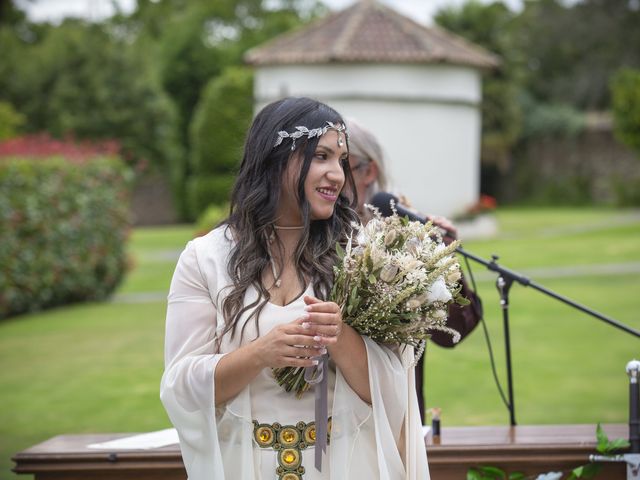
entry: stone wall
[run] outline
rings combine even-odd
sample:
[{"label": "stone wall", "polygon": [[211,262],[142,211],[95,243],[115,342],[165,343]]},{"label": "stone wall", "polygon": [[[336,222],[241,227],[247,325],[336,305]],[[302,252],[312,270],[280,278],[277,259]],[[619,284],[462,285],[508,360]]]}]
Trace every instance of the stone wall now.
[{"label": "stone wall", "polygon": [[582,133],[573,138],[549,138],[531,141],[524,149],[516,153],[510,170],[503,179],[501,187],[503,199],[514,201],[523,200],[540,201],[544,203],[586,203],[609,204],[621,203],[621,197],[630,195],[640,199],[640,191],[633,193],[640,188],[640,157],[620,143],[614,138],[611,128],[607,126],[598,128],[591,126]]},{"label": "stone wall", "polygon": [[154,225],[173,224],[178,222],[178,217],[173,204],[172,192],[168,180],[159,174],[147,174],[137,180],[133,190],[132,201],[132,206],[134,225],[138,226],[145,225]]}]

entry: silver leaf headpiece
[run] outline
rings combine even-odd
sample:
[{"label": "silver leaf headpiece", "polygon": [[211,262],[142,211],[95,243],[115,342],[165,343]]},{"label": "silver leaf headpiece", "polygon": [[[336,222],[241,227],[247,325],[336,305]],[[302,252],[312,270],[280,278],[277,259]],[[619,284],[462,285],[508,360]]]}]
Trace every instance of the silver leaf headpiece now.
[{"label": "silver leaf headpiece", "polygon": [[[313,129],[309,129],[304,126],[296,126],[294,131],[290,133],[285,131],[278,131],[278,137],[274,145],[275,148],[280,145],[285,138],[292,138],[292,143],[291,150],[295,150],[295,141],[302,136],[308,136],[308,138],[320,137],[325,134],[329,130],[334,130],[338,132],[344,132],[346,137],[348,135],[345,124],[335,124],[329,121],[327,121],[325,126]],[[339,144],[341,147],[342,143],[340,138]]]}]

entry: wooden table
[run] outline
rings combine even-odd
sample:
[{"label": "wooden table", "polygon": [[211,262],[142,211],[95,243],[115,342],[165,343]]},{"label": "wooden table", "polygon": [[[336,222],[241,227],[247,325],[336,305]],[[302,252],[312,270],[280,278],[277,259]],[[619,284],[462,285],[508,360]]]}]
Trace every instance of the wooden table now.
[{"label": "wooden table", "polygon": [[[430,434],[427,438],[427,452],[432,480],[465,479],[468,468],[481,465],[497,466],[508,472],[520,471],[528,475],[557,471],[568,471],[576,467],[588,463],[589,454],[596,453],[596,425],[546,425],[524,426],[512,427],[457,427],[443,428],[439,444],[433,440]],[[626,464],[603,464],[602,472],[595,478],[609,480],[626,479]],[[629,439],[628,426],[623,424],[602,425],[609,439],[620,438]]]},{"label": "wooden table", "polygon": [[[562,470],[566,471],[588,462],[588,455],[595,452],[595,425],[550,425],[546,426],[489,427],[444,427],[438,444],[429,434],[426,442],[432,480],[466,479],[466,470],[471,466],[486,465],[498,466],[508,471],[520,471],[531,474]],[[119,434],[65,435],[58,436],[16,454],[13,459],[16,463],[15,472],[35,475],[35,480],[84,480],[88,478],[100,480],[125,480],[129,479],[150,480],[185,480],[186,476],[178,445],[150,450],[109,451],[89,449],[85,446],[133,434]],[[626,479],[626,467],[622,464],[606,464],[598,478],[610,480]],[[620,424],[603,425],[609,438],[628,438],[628,426]]]}]

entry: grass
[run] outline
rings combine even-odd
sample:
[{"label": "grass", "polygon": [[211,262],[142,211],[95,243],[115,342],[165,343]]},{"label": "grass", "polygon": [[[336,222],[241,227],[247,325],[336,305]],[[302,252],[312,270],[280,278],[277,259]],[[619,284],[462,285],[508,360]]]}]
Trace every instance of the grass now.
[{"label": "grass", "polygon": [[[629,359],[640,356],[640,343],[637,338],[576,310],[533,289],[514,284],[511,291],[510,326],[516,412],[518,423],[573,423],[626,422],[628,409],[628,383],[624,368]],[[494,253],[499,253],[501,265],[523,273],[535,267],[565,267],[602,264],[626,264],[640,261],[640,219],[637,212],[601,209],[507,209],[498,213],[500,236],[496,239],[464,242],[465,249],[487,259]],[[427,353],[425,390],[428,407],[443,407],[443,423],[451,425],[506,424],[509,418],[492,378],[488,351],[482,330],[480,327],[456,349],[448,350],[431,345]],[[540,285],[639,330],[640,293],[640,273],[612,275],[599,274],[553,278],[552,273],[542,280],[530,279]],[[506,394],[506,376],[502,314],[494,281],[496,275],[471,261],[476,277],[493,279],[478,282],[478,289],[484,304],[486,322],[493,344],[497,369]]]},{"label": "grass", "polygon": [[[75,305],[20,317],[0,323],[0,427],[0,479],[17,478],[10,473],[10,456],[29,446],[61,433],[148,431],[170,426],[157,396],[162,367],[162,342],[165,306],[163,300],[144,303],[108,303]],[[640,356],[639,340],[533,290],[515,285],[511,295],[511,329],[517,422],[522,423],[571,423],[626,422],[628,389],[624,366],[629,359]],[[537,267],[572,266],[640,262],[640,221],[637,212],[593,209],[506,209],[499,212],[500,238],[465,243],[465,248],[485,258],[497,251],[503,265],[518,271]],[[443,407],[443,425],[507,424],[508,417],[492,379],[485,340],[479,328],[452,351],[430,345],[427,354],[426,390],[428,406]],[[166,292],[178,253],[193,234],[190,226],[135,229],[129,247],[135,266],[117,293],[123,295],[151,292]],[[541,284],[640,330],[640,272],[621,275],[586,275],[563,278],[545,277]],[[479,290],[485,306],[487,324],[492,338],[499,375],[504,379],[504,361],[501,317],[492,280],[479,280]],[[476,266],[474,272],[484,272],[484,268]]]},{"label": "grass", "polygon": [[120,294],[129,294],[134,293],[168,291],[170,281],[179,253],[193,236],[194,228],[190,225],[181,226],[142,228],[135,229],[131,238],[129,251],[133,264],[133,268],[117,292]]},{"label": "grass", "polygon": [[[640,354],[640,340],[533,290],[514,285],[511,295],[510,329],[517,423],[525,424],[604,423],[611,422],[626,423],[628,412],[628,382],[624,369],[627,362]],[[425,391],[428,407],[438,406],[443,408],[443,425],[507,424],[509,418],[493,381],[485,339],[480,326],[455,349],[447,350],[431,345],[427,351]],[[640,319],[636,314],[640,305],[640,300],[630,292],[640,292],[640,275],[620,277],[595,277],[546,281],[545,286],[617,319],[640,331]],[[501,313],[493,285],[484,281],[479,288],[485,307],[485,316],[494,349],[496,365],[506,393],[504,342]]]},{"label": "grass", "polygon": [[162,350],[165,303],[158,302],[146,304],[86,304],[56,309],[3,322],[0,326],[0,362],[4,367],[0,376],[0,432],[1,478],[9,478],[10,456],[20,450],[60,433],[149,431],[169,426],[158,397],[158,387],[162,369]]},{"label": "grass", "polygon": [[640,215],[623,211],[566,209],[532,210],[507,210],[499,213],[500,234],[498,238],[464,243],[464,248],[484,258],[489,258],[494,252],[500,255],[500,263],[513,269],[524,269],[534,267],[548,267],[602,264],[636,261],[640,261]]}]

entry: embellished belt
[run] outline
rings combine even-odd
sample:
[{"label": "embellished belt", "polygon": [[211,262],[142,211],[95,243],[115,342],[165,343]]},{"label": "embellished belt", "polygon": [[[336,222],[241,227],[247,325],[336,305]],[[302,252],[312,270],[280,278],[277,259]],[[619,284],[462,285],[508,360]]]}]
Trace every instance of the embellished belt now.
[{"label": "embellished belt", "polygon": [[[305,469],[302,465],[302,450],[315,445],[316,441],[316,427],[315,422],[306,423],[301,421],[294,425],[281,425],[280,423],[266,424],[254,420],[254,440],[260,448],[270,448],[276,451],[278,456],[278,466],[276,470],[279,480],[302,480]],[[329,417],[327,431],[327,443],[329,442],[331,431],[332,421]]]}]

